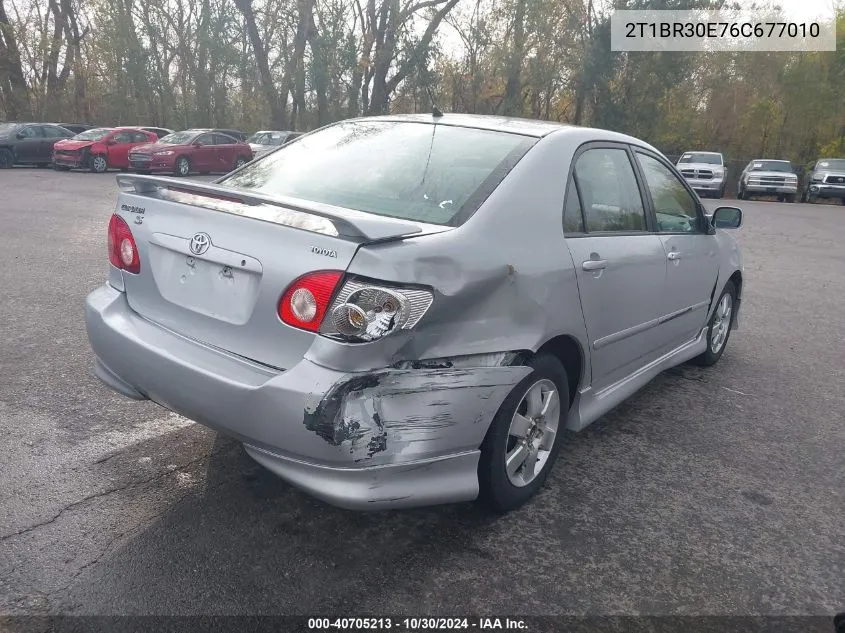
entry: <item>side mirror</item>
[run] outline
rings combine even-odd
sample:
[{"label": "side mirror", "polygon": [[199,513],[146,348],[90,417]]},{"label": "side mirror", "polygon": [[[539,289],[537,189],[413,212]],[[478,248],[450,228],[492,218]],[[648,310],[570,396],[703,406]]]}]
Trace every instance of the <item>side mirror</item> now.
[{"label": "side mirror", "polygon": [[742,210],[736,207],[718,207],[712,215],[712,224],[715,228],[730,229],[734,229],[739,228],[742,224]]},{"label": "side mirror", "polygon": [[106,142],[106,145],[110,146],[118,144],[117,143],[115,140],[111,139]]}]

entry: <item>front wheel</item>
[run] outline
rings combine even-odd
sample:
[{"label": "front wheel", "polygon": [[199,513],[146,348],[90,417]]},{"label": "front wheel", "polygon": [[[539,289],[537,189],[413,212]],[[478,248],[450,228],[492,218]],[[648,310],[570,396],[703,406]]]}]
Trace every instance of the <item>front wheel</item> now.
[{"label": "front wheel", "polygon": [[91,159],[91,171],[95,173],[105,173],[108,168],[108,162],[106,156],[99,154],[95,154]]},{"label": "front wheel", "polygon": [[791,195],[787,195],[785,199],[787,203],[795,203],[796,201],[796,194],[789,194]]},{"label": "front wheel", "polygon": [[708,323],[706,334],[707,340],[707,350],[692,360],[698,366],[710,366],[718,362],[727,345],[734,319],[736,299],[736,290],[732,282],[728,281],[717,303],[714,311]]},{"label": "front wheel", "polygon": [[552,468],[562,443],[561,437],[565,429],[569,405],[568,381],[565,369],[556,357],[541,353],[529,363],[533,371],[512,390],[499,409],[490,426],[481,447],[478,471],[480,489],[479,500],[489,508],[502,513],[518,508],[530,499],[542,486]]},{"label": "front wheel", "polygon": [[177,159],[175,163],[174,174],[178,176],[182,176],[184,177],[189,175],[191,171],[191,165],[190,161],[187,157],[183,156]]},{"label": "front wheel", "polygon": [[4,148],[0,148],[0,169],[11,169],[14,164],[14,156],[11,150]]}]

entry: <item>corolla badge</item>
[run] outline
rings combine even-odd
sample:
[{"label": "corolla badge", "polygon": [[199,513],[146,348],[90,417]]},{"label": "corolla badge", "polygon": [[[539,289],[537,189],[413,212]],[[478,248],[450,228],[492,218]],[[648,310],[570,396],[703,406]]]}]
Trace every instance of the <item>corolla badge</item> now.
[{"label": "corolla badge", "polygon": [[201,255],[206,252],[211,244],[211,238],[207,233],[201,232],[194,235],[190,240],[189,247],[191,252],[196,255]]}]

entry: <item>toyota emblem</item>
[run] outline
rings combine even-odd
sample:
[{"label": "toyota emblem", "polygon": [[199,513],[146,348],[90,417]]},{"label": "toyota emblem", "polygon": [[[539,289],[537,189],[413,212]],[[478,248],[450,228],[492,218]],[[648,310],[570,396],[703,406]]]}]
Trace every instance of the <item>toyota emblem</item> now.
[{"label": "toyota emblem", "polygon": [[191,252],[196,255],[201,255],[206,252],[211,244],[211,237],[206,233],[201,232],[196,234],[191,238],[189,246]]}]

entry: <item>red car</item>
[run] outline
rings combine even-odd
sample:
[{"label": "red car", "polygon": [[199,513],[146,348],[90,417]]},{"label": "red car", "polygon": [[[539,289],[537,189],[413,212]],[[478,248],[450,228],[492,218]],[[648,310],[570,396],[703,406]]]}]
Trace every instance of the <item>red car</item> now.
[{"label": "red car", "polygon": [[134,148],[129,156],[130,169],[140,173],[145,173],[167,171],[179,176],[186,176],[193,172],[207,173],[214,172],[227,173],[242,166],[254,158],[250,146],[220,132],[209,130],[192,129],[174,133],[159,139],[156,143]]},{"label": "red car", "polygon": [[116,128],[96,128],[84,131],[71,138],[56,142],[53,148],[52,160],[54,169],[65,171],[75,168],[84,168],[101,174],[111,168],[116,168],[126,171],[129,166],[128,155],[131,149],[139,145],[145,145],[156,141],[157,135],[138,128],[126,127]]}]

